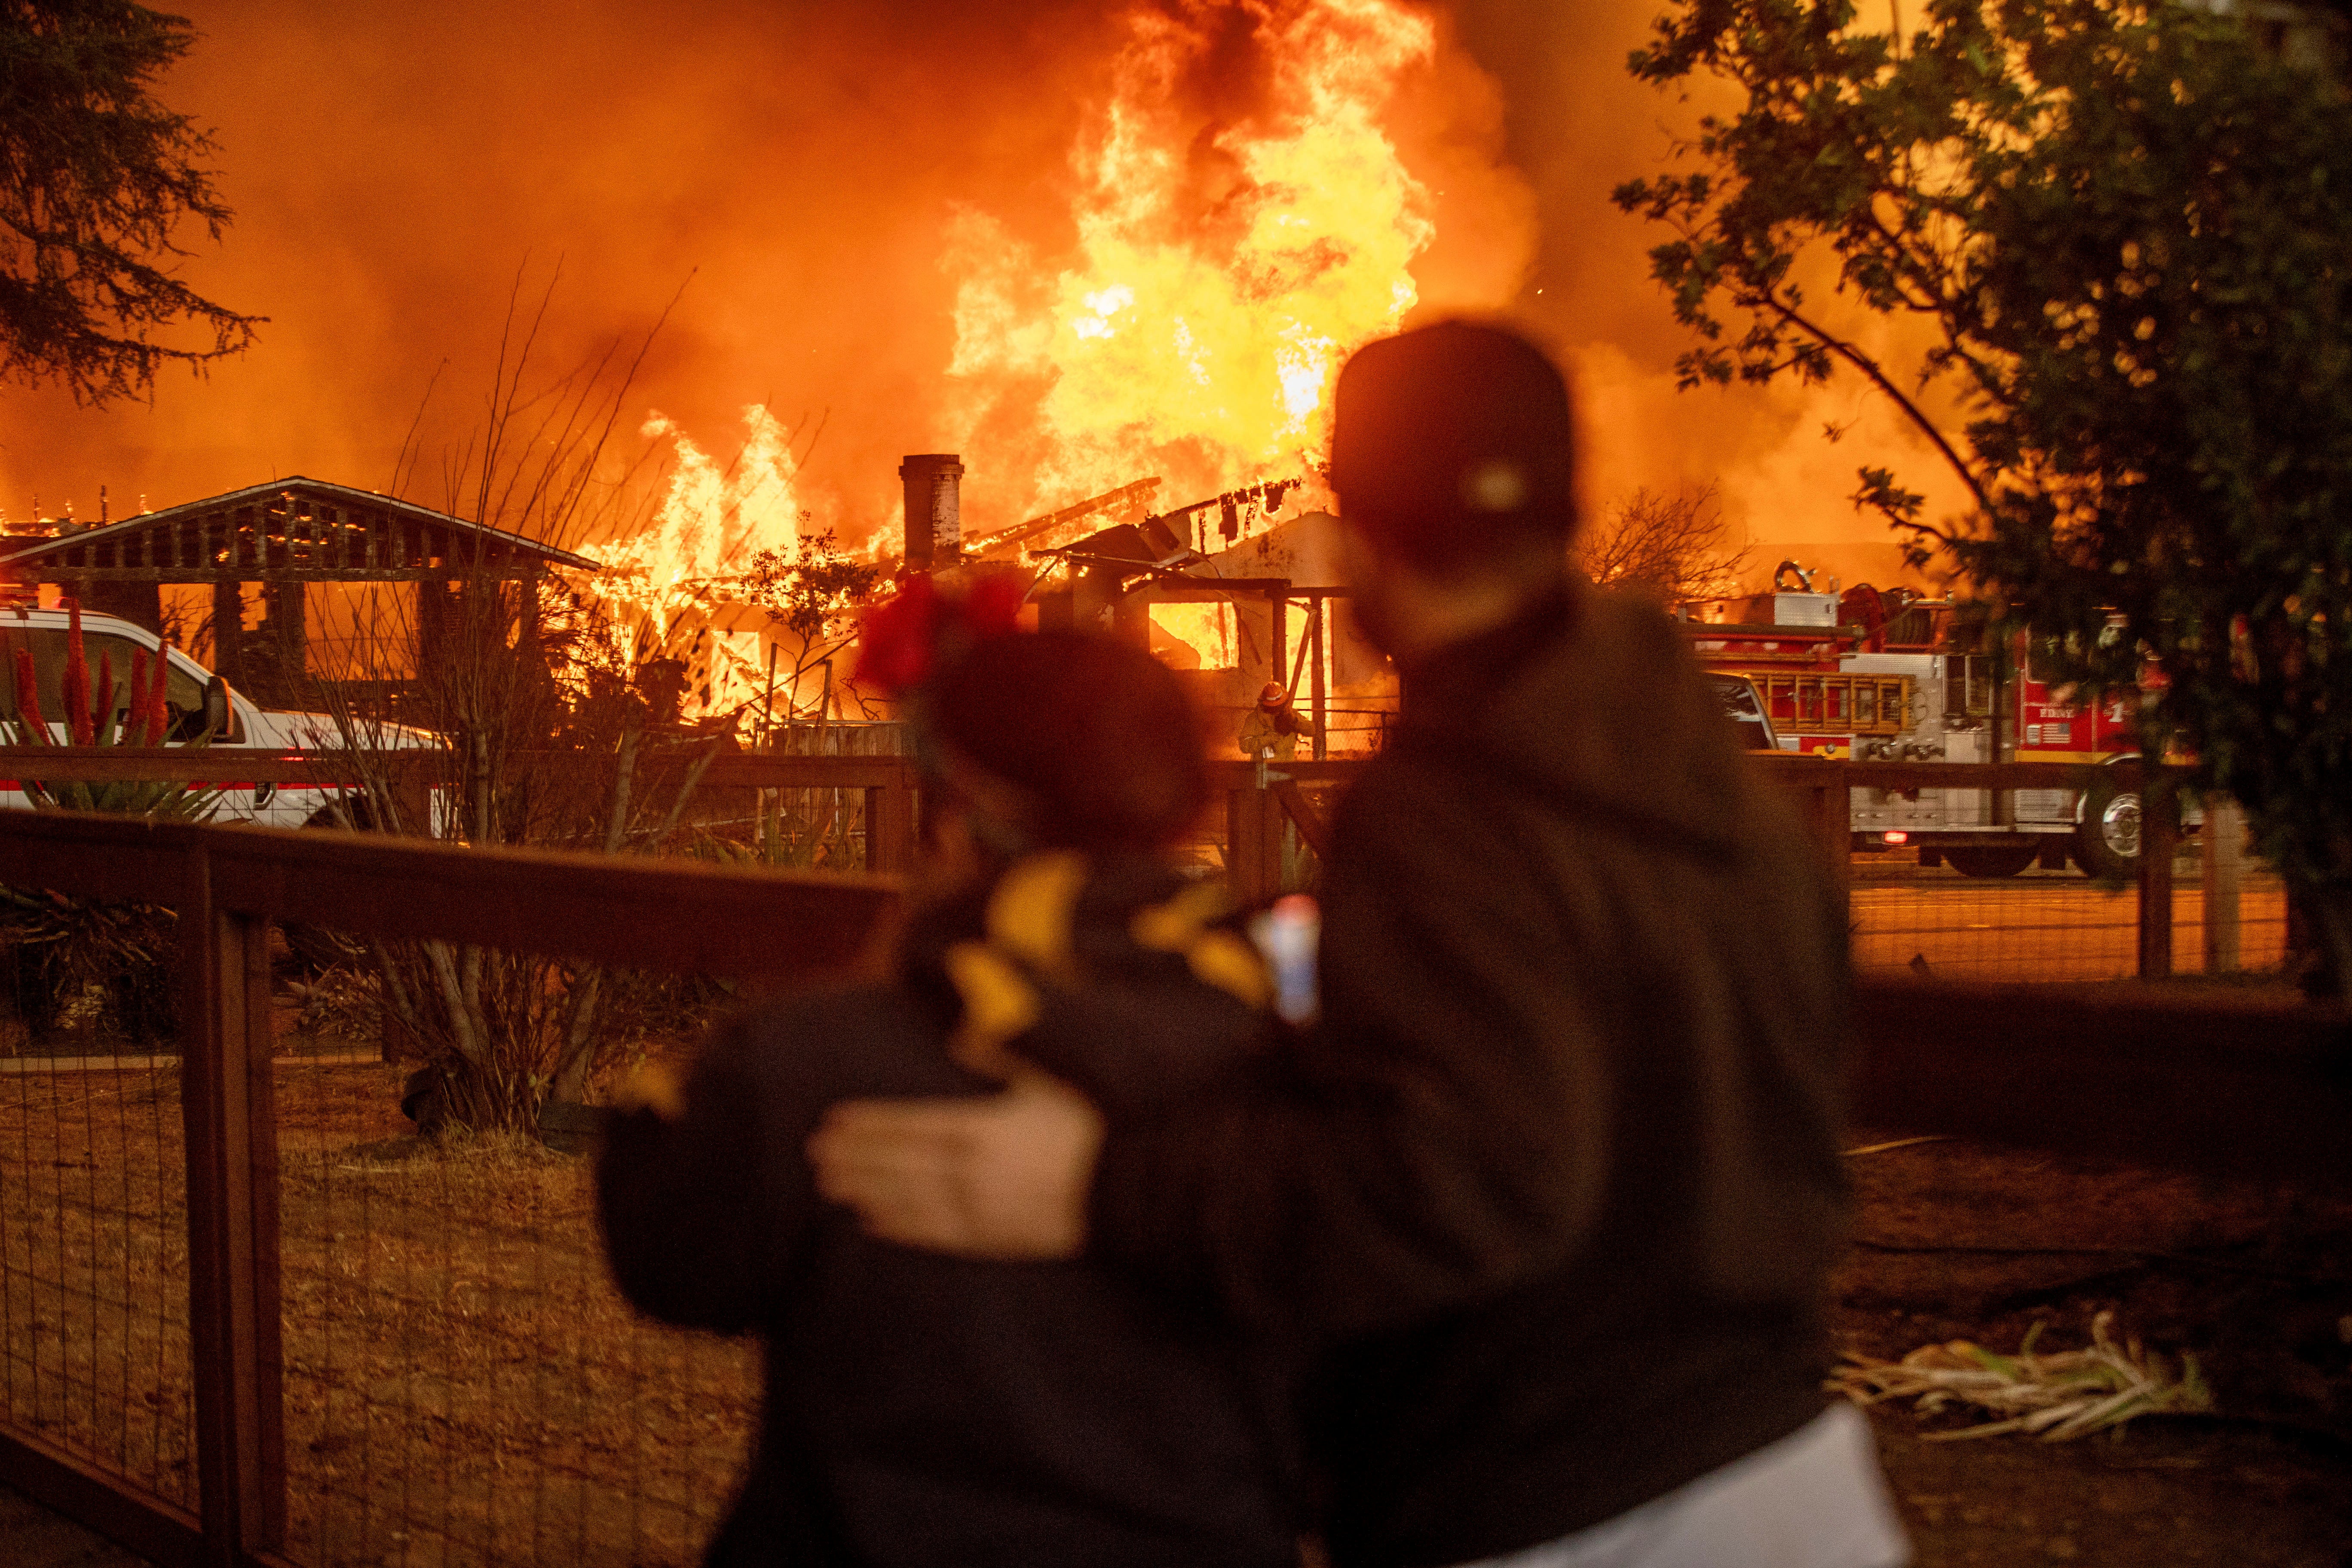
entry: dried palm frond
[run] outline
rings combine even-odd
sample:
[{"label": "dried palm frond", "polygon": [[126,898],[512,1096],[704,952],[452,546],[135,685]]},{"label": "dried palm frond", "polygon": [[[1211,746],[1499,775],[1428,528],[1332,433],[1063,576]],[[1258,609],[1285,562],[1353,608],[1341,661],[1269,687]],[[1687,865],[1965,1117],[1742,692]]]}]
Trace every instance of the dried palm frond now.
[{"label": "dried palm frond", "polygon": [[2109,1336],[2114,1312],[2103,1310],[2092,1321],[2093,1346],[2084,1350],[2038,1355],[2034,1350],[2042,1324],[2029,1331],[2016,1356],[2003,1356],[1964,1340],[1920,1347],[1895,1363],[1850,1353],[1826,1386],[1864,1407],[1883,1400],[1911,1398],[1916,1412],[1926,1415],[1958,1405],[1974,1407],[1998,1417],[1985,1424],[1926,1434],[1927,1440],[1955,1440],[2017,1432],[2038,1434],[2044,1441],[2062,1441],[2150,1414],[2210,1412],[2215,1405],[2193,1356],[2183,1354],[2178,1379],[2167,1360],[2132,1338],[2120,1346]]}]

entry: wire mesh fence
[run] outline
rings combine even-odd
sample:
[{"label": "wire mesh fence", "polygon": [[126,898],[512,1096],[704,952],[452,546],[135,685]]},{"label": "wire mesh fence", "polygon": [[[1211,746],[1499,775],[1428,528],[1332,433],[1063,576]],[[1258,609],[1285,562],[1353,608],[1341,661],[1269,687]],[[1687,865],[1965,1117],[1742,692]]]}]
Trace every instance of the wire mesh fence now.
[{"label": "wire mesh fence", "polygon": [[[2074,868],[2033,868],[2004,878],[1967,878],[1949,867],[1922,868],[1908,855],[1856,855],[1849,901],[1853,961],[1857,973],[1911,973],[1948,978],[2032,984],[2116,980],[2138,975],[2142,889],[2136,884],[2094,880]],[[2170,898],[2173,974],[2259,974],[2277,972],[2286,960],[2286,900],[2283,881],[2265,868],[2241,872],[2233,893],[2218,889],[2210,901],[2198,847],[2192,842],[2177,859]],[[2208,922],[2229,921],[2234,942],[2214,942]]]},{"label": "wire mesh fence", "polygon": [[190,1509],[196,1492],[190,1355],[184,1140],[175,1033],[169,1003],[175,916],[166,908],[0,889],[7,949],[0,972],[0,1420],[138,1491]]},{"label": "wire mesh fence", "polygon": [[635,1317],[605,1276],[585,1161],[516,1134],[417,1139],[398,1109],[406,1073],[387,1066],[287,1061],[278,1072],[289,1554],[304,1564],[684,1564],[698,1560],[741,1463],[758,1396],[755,1354],[745,1344],[662,1329]]},{"label": "wire mesh fence", "polygon": [[[424,1057],[446,1061],[448,1016],[413,998],[405,1028],[384,1000],[384,966],[429,989],[435,969],[419,952],[330,931],[310,950],[373,954],[327,966],[281,964],[275,1049],[289,1556],[310,1565],[687,1564],[699,1560],[744,1458],[758,1398],[756,1352],[743,1343],[668,1330],[636,1317],[610,1282],[601,1249],[583,1129],[550,1123],[551,1147],[531,1131],[531,1116],[568,1041],[585,1038],[594,1087],[646,1058],[686,1051],[732,996],[709,978],[602,970],[473,947],[452,950],[450,972],[498,1042],[498,1065],[470,1092],[503,1099],[508,1131],[434,1131],[456,1091]],[[598,1002],[591,1024],[574,1028],[590,974]],[[475,1122],[494,1121],[478,1097],[465,1106]]]},{"label": "wire mesh fence", "polygon": [[[699,1559],[741,1466],[758,1399],[755,1349],[641,1321],[612,1287],[602,1260],[587,1161],[521,1134],[422,1138],[402,1106],[415,1064],[384,1061],[382,1014],[353,996],[349,972],[320,971],[282,947],[274,968],[275,1097],[289,1557],[304,1564],[688,1564]],[[0,1421],[148,1495],[193,1511],[198,1504],[188,1310],[189,1251],[178,1040],[126,1035],[100,1005],[58,1008],[53,974],[19,963],[12,971],[0,1062]],[[605,995],[664,989],[666,977],[618,976]],[[335,933],[310,932],[305,948],[335,950]]]}]

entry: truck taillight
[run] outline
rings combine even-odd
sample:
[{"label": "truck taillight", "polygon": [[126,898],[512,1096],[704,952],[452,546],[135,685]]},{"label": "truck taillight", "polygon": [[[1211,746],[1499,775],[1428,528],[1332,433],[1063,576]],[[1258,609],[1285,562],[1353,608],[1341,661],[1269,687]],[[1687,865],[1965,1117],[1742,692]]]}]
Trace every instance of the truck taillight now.
[{"label": "truck taillight", "polygon": [[1883,841],[1889,846],[1899,846],[1906,843],[1908,836],[1906,830],[1887,830],[1883,835]]}]

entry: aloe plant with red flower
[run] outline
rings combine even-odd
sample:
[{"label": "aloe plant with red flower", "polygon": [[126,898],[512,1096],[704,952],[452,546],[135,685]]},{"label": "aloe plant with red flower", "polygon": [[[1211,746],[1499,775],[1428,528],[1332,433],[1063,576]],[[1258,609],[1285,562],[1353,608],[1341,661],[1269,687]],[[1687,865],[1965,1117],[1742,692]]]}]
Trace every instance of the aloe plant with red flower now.
[{"label": "aloe plant with red flower", "polygon": [[[161,645],[151,660],[145,649],[134,649],[120,705],[111,654],[101,654],[94,684],[87,659],[79,604],[69,600],[66,659],[58,679],[58,710],[68,743],[77,747],[155,747],[163,744],[170,719],[165,699],[170,644]],[[25,778],[18,785],[37,807],[193,818],[210,816],[219,803],[220,788],[173,781],[51,782]],[[31,649],[18,644],[10,650],[17,718],[0,721],[7,744],[35,748],[57,746]],[[212,739],[209,730],[188,743],[203,747]]]}]

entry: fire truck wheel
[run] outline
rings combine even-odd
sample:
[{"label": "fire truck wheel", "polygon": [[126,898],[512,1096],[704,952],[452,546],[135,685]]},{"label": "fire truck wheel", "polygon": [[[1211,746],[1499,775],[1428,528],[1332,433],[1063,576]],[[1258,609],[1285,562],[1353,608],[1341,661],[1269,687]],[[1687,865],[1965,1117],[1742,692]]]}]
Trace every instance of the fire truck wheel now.
[{"label": "fire truck wheel", "polygon": [[2102,782],[2085,794],[2074,837],[2073,858],[2086,876],[2107,880],[2126,880],[2135,875],[2140,846],[2141,811],[2137,791]]},{"label": "fire truck wheel", "polygon": [[2014,847],[1950,847],[1943,851],[1944,859],[1960,875],[1970,878],[1993,879],[2017,876],[2037,858],[2037,851],[2030,846]]}]

